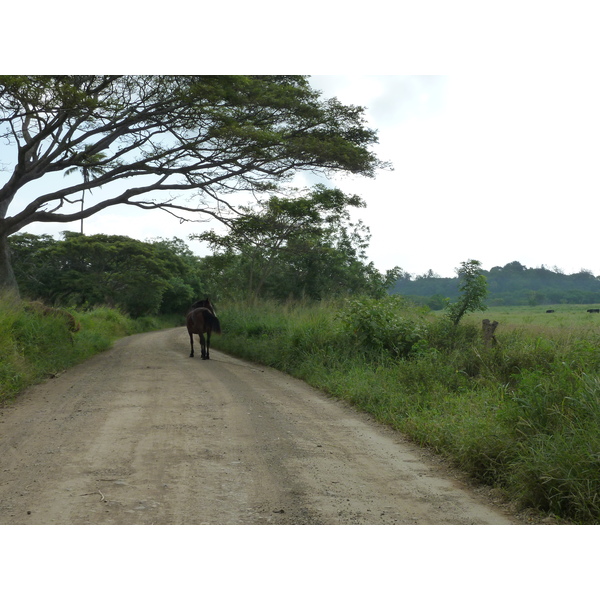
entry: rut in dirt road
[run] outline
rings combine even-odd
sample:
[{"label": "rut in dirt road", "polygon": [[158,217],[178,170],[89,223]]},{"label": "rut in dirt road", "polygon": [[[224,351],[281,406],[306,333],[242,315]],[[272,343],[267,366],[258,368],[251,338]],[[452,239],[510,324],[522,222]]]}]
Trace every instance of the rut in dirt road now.
[{"label": "rut in dirt road", "polygon": [[517,521],[446,475],[445,471],[399,435],[366,416],[288,376],[212,351],[210,361],[188,358],[188,331],[180,328],[129,337],[119,341],[114,348],[23,394],[15,404],[0,410],[0,524],[511,524]]}]

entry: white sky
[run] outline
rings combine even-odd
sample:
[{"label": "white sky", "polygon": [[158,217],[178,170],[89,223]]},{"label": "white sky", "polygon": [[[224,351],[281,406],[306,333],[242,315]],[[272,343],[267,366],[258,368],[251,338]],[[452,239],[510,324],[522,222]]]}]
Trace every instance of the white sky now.
[{"label": "white sky", "polygon": [[[134,51],[147,37],[147,21],[108,52],[88,53],[81,65],[68,40],[51,38],[61,60],[40,70],[36,59],[11,72],[229,72],[319,73],[311,82],[327,96],[337,96],[342,102],[366,106],[370,125],[379,131],[380,142],[374,149],[381,159],[393,162],[394,172],[380,172],[374,180],[347,176],[332,182],[348,192],[361,195],[368,207],[354,214],[371,228],[370,258],[381,271],[396,266],[416,275],[431,269],[442,276],[451,276],[462,261],[478,258],[486,269],[517,260],[529,267],[558,267],[569,273],[585,268],[600,276],[600,253],[596,252],[600,154],[600,77],[595,63],[597,40],[593,4],[574,0],[565,8],[555,4],[507,0],[499,10],[478,1],[399,3],[390,14],[389,4],[375,0],[356,12],[336,10],[337,3],[306,3],[303,11],[279,18],[287,27],[269,26],[269,20],[253,19],[243,7],[230,13],[226,31],[216,26],[202,28],[202,36],[192,36],[192,25],[202,12],[205,21],[215,24],[223,12],[203,7],[189,4],[185,23],[173,12],[159,18],[162,44],[143,46],[143,63]],[[114,209],[86,220],[85,233],[116,233],[141,238],[177,236],[184,239],[200,227],[167,219],[165,214],[131,209]],[[77,224],[31,227],[27,230],[38,233],[80,228]],[[49,41],[46,15],[31,38]],[[109,16],[94,15],[98,28],[108,25]],[[196,253],[206,252],[197,244],[189,243]],[[413,73],[447,73],[442,76]]]},{"label": "white sky", "polygon": [[380,173],[375,180],[354,180],[340,183],[343,189],[360,194],[368,205],[362,216],[373,232],[369,256],[381,270],[397,265],[410,272],[422,273],[430,268],[441,275],[452,275],[462,261],[472,258],[481,260],[485,269],[517,260],[529,267],[555,265],[570,273],[585,268],[600,276],[600,255],[597,251],[598,214],[600,194],[600,77],[558,74],[543,76],[515,73],[436,77],[370,76],[316,77],[315,86],[345,102],[367,106],[370,121],[379,132],[378,156],[394,163],[394,171]]}]

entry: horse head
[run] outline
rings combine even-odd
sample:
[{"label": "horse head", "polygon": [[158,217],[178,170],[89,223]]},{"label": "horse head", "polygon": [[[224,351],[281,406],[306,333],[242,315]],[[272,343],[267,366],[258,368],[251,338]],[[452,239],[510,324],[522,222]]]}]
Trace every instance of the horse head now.
[{"label": "horse head", "polygon": [[209,309],[212,313],[216,315],[214,308],[211,303],[208,297],[204,300],[200,300],[191,305],[190,311],[195,309],[198,308],[205,308]]}]

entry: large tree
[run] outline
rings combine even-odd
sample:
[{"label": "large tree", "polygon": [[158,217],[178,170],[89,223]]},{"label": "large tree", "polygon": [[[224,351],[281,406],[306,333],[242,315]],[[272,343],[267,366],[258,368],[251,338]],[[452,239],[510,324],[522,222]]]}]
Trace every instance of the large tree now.
[{"label": "large tree", "polygon": [[370,236],[368,229],[361,223],[351,224],[349,207],[363,207],[364,203],[358,196],[345,194],[340,190],[318,185],[308,192],[287,197],[271,195],[268,199],[260,200],[254,205],[240,207],[240,215],[223,235],[210,231],[192,237],[208,242],[215,252],[214,256],[204,260],[204,264],[210,267],[214,281],[220,281],[219,289],[231,294],[256,299],[262,296],[279,298],[302,297],[318,298],[355,293],[382,294],[397,275],[397,269],[383,277],[371,264],[366,264],[366,250]]},{"label": "large tree", "polygon": [[[0,136],[13,152],[0,192],[0,287],[16,288],[6,237],[33,223],[67,223],[86,218],[108,207],[123,205],[162,210],[183,220],[228,218],[236,212],[230,193],[241,191],[264,191],[286,182],[299,170],[326,173],[343,171],[372,176],[382,164],[369,148],[377,139],[376,133],[365,125],[364,108],[344,105],[335,99],[323,99],[302,76],[0,76]],[[72,184],[56,174],[87,167],[93,162],[97,175]],[[102,188],[101,192],[81,208],[81,193]],[[47,185],[41,195],[33,193],[31,183],[42,181]]]}]

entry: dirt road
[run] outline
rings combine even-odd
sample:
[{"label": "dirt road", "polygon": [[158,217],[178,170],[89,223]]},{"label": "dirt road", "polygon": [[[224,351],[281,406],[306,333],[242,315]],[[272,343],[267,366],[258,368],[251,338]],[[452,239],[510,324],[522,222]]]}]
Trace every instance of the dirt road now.
[{"label": "dirt road", "polygon": [[25,393],[15,405],[0,409],[0,524],[516,524],[515,520],[449,476],[445,469],[395,433],[348,407],[281,373],[238,360],[213,350],[210,361],[188,358],[188,333],[180,328],[128,337],[119,341],[114,348]]}]

